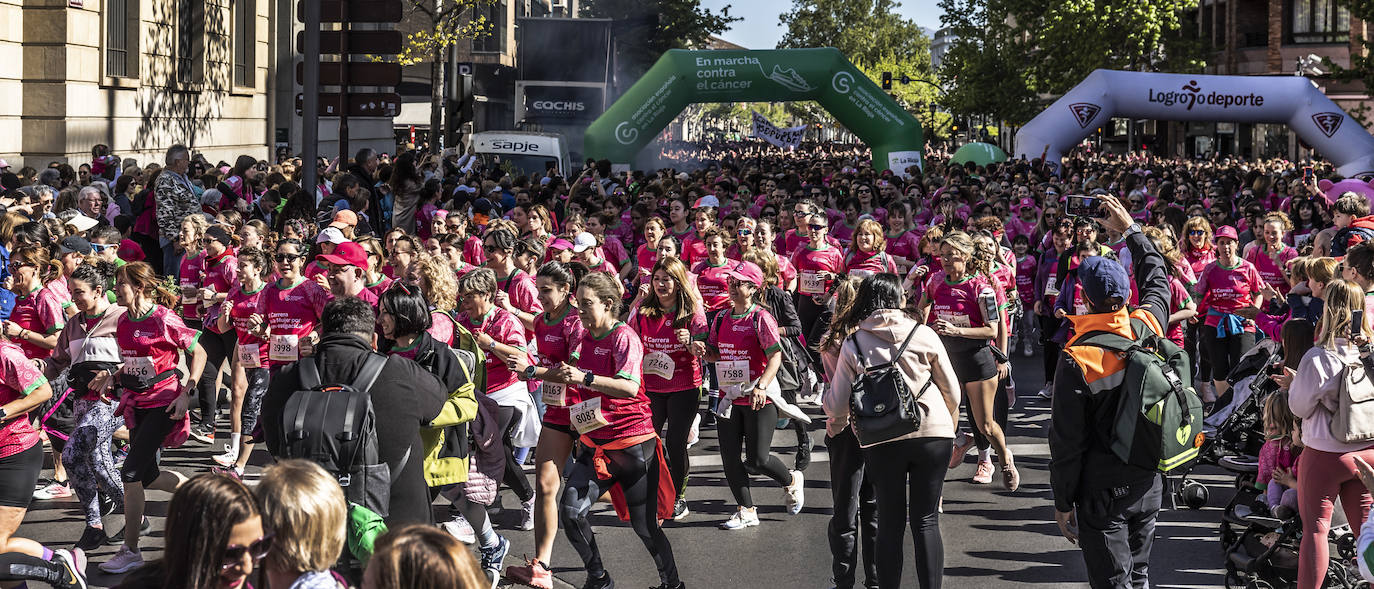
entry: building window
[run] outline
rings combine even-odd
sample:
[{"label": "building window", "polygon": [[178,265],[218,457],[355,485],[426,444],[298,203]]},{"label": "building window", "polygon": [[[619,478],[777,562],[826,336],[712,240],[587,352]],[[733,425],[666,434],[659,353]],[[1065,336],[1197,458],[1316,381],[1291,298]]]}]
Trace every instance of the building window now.
[{"label": "building window", "polygon": [[205,0],[185,0],[178,3],[176,57],[176,82],[183,84],[193,84],[201,82],[203,78],[205,23]]},{"label": "building window", "polygon": [[138,61],[137,57],[139,16],[139,0],[106,0],[104,4],[105,10],[105,76],[114,77],[137,77]]},{"label": "building window", "polygon": [[1297,44],[1332,43],[1344,43],[1348,41],[1350,15],[1347,7],[1338,0],[1291,0],[1291,42]]},{"label": "building window", "polygon": [[233,0],[233,85],[241,87],[255,87],[256,11],[256,0]]},{"label": "building window", "polygon": [[472,52],[504,53],[507,48],[506,38],[507,34],[507,0],[499,0],[486,5],[474,8],[475,14],[485,17],[489,28],[489,34],[477,38],[472,41]]}]

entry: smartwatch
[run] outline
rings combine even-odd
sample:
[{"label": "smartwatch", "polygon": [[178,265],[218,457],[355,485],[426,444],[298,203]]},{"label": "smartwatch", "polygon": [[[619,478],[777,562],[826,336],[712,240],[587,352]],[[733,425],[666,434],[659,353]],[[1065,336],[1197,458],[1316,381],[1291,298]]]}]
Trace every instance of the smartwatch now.
[{"label": "smartwatch", "polygon": [[530,380],[534,379],[536,371],[535,367],[532,365],[530,365],[522,372],[524,380]]},{"label": "smartwatch", "polygon": [[591,387],[594,379],[596,375],[588,371],[584,376],[582,380],[584,386]]}]

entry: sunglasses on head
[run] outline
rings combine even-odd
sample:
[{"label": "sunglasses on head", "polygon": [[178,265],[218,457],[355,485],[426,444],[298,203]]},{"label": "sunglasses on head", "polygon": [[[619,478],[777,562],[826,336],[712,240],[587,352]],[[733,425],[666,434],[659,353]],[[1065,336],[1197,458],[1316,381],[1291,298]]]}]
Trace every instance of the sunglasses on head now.
[{"label": "sunglasses on head", "polygon": [[248,555],[254,562],[262,560],[271,550],[273,535],[267,534],[246,546],[231,544],[226,547],[222,564],[222,568],[227,569],[240,564],[244,556]]}]

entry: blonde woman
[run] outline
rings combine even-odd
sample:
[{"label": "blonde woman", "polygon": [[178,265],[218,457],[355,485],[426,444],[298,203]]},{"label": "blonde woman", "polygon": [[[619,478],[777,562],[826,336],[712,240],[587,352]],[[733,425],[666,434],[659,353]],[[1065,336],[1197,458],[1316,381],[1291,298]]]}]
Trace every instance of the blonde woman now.
[{"label": "blonde woman", "polygon": [[860,221],[854,231],[845,265],[848,269],[850,276],[864,278],[881,273],[897,274],[898,270],[895,258],[886,253],[886,239],[881,224],[871,218]]},{"label": "blonde woman", "polygon": [[264,528],[273,532],[271,547],[264,562],[264,571],[270,586],[317,589],[341,589],[347,585],[329,570],[338,559],[344,547],[348,505],[338,481],[313,462],[295,459],[281,461],[265,468],[255,492]]}]

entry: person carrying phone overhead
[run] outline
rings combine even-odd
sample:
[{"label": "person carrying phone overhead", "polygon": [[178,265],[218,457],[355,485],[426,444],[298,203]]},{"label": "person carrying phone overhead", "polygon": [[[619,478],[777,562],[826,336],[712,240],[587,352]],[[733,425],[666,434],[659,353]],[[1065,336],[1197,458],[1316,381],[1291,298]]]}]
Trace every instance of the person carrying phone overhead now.
[{"label": "person carrying phone overhead", "polygon": [[[1051,451],[1050,475],[1055,504],[1056,520],[1065,538],[1081,547],[1091,588],[1148,587],[1148,570],[1154,529],[1163,494],[1163,480],[1155,470],[1130,465],[1116,456],[1105,441],[1112,439],[1106,423],[1096,417],[1104,403],[1114,402],[1119,396],[1109,389],[1092,393],[1091,388],[1101,388],[1102,378],[1088,385],[1089,372],[1099,372],[1108,359],[1104,349],[1084,346],[1061,355],[1055,374],[1049,442]],[[1169,314],[1170,287],[1164,259],[1127,210],[1114,196],[1101,196],[1101,222],[1108,230],[1122,234],[1133,260],[1140,307],[1128,308],[1131,280],[1119,262],[1103,256],[1084,257],[1078,268],[1078,277],[1089,313],[1067,316],[1077,335],[1103,330],[1135,340],[1132,324],[1136,319],[1163,337]]]}]

